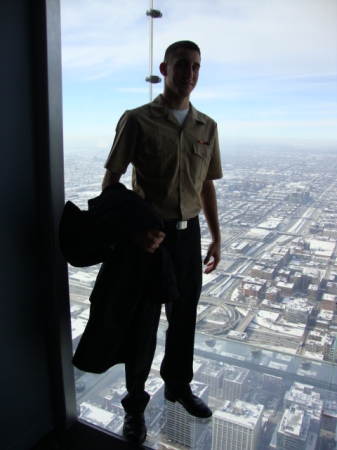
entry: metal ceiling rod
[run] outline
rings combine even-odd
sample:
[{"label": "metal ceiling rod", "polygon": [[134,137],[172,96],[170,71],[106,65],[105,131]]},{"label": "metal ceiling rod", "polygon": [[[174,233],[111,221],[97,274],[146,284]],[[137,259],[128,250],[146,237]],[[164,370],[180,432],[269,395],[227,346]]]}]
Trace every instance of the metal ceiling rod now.
[{"label": "metal ceiling rod", "polygon": [[145,78],[146,82],[149,82],[150,90],[150,103],[152,100],[152,84],[156,84],[161,82],[161,78],[157,75],[153,75],[153,19],[160,18],[162,17],[162,13],[158,10],[153,9],[153,0],[150,0],[150,10],[146,11],[146,15],[150,17],[150,44],[149,67],[150,75]]}]

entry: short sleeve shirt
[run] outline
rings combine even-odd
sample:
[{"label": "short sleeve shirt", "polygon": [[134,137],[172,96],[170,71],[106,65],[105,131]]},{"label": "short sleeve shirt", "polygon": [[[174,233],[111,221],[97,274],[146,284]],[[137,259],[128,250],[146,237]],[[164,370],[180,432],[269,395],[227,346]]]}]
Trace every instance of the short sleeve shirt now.
[{"label": "short sleeve shirt", "polygon": [[197,216],[202,208],[200,197],[203,183],[206,179],[211,180],[222,178],[222,172],[217,127],[216,122],[190,105],[190,109],[182,128],[160,94],[154,101],[150,103],[124,113],[117,125],[115,138],[105,166],[110,171],[120,174],[125,173],[129,164],[133,164],[132,185],[133,190],[150,203],[159,215],[165,220],[186,220]]}]

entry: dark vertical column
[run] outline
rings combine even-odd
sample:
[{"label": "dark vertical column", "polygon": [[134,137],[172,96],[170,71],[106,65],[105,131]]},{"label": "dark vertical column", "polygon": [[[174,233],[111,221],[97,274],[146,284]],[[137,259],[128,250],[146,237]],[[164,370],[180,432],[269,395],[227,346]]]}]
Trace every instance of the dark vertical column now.
[{"label": "dark vertical column", "polygon": [[48,297],[48,307],[46,312],[48,319],[48,336],[49,360],[56,417],[56,421],[59,426],[68,426],[73,423],[76,418],[76,403],[73,377],[71,331],[67,265],[60,252],[58,241],[58,227],[64,204],[64,180],[62,114],[62,80],[61,45],[60,0],[35,0],[33,14],[34,79],[36,155],[38,179],[38,201],[41,224],[41,239],[43,243],[43,274]]},{"label": "dark vertical column", "polygon": [[76,418],[75,393],[71,360],[72,356],[67,267],[59,251],[57,231],[64,200],[63,171],[60,6],[59,0],[1,0],[0,5],[0,146],[1,150],[0,181],[1,216],[0,221],[0,364],[1,405],[0,412],[0,448],[22,449],[31,447],[45,434],[55,429],[69,426]]}]

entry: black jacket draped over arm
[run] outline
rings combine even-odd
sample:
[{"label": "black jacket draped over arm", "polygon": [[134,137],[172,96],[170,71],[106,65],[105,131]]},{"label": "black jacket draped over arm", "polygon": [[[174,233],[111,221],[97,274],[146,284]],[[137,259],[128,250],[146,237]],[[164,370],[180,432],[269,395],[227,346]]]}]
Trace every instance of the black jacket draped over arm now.
[{"label": "black jacket draped over arm", "polygon": [[106,187],[99,197],[89,200],[89,211],[82,211],[70,202],[66,202],[60,224],[59,237],[61,251],[68,262],[73,266],[82,267],[102,263],[90,298],[91,304],[90,317],[75,353],[73,360],[74,365],[82,370],[97,373],[103,372],[116,363],[125,362],[129,346],[133,344],[129,338],[132,334],[129,328],[135,310],[143,295],[154,302],[165,303],[177,299],[179,295],[171,259],[162,245],[152,254],[143,251],[128,238],[134,234],[151,229],[163,230],[163,222],[151,207],[135,193],[119,182]]}]

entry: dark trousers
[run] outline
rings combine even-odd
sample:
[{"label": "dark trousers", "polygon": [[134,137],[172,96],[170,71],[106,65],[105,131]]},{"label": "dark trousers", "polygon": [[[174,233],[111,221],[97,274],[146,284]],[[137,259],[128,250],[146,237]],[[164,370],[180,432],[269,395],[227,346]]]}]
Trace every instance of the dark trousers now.
[{"label": "dark trousers", "polygon": [[165,356],[162,362],[160,373],[167,386],[173,391],[184,385],[190,383],[193,377],[193,364],[194,342],[197,306],[201,292],[202,280],[202,272],[201,249],[199,220],[197,216],[188,222],[188,228],[184,230],[177,230],[175,226],[168,224],[164,244],[171,257],[176,273],[180,295],[179,299],[166,305],[166,313],[169,325],[166,334]]},{"label": "dark trousers", "polygon": [[151,300],[143,298],[140,302],[134,314],[133,322],[130,327],[132,330],[132,337],[126,358],[125,367],[126,384],[128,395],[122,399],[122,404],[126,412],[131,413],[143,412],[149,400],[149,395],[145,390],[145,383],[148,377],[156,348],[156,338],[161,310],[161,304],[155,303]]},{"label": "dark trousers", "polygon": [[[188,228],[178,231],[174,222],[165,223],[165,230],[166,236],[163,243],[172,260],[176,275],[180,294],[179,299],[165,305],[167,318],[169,323],[166,335],[165,355],[161,367],[161,376],[171,391],[179,390],[181,386],[190,383],[193,377],[193,365],[194,341],[197,306],[201,291],[202,281],[202,267],[199,218],[197,217],[188,221]],[[149,396],[145,391],[145,383],[150,371],[156,345],[156,336],[160,315],[161,305],[143,299],[138,308],[138,312],[135,316],[133,345],[129,353],[125,367],[128,395],[121,401],[126,412],[143,412],[149,400]]]}]

